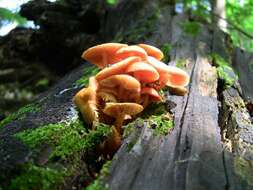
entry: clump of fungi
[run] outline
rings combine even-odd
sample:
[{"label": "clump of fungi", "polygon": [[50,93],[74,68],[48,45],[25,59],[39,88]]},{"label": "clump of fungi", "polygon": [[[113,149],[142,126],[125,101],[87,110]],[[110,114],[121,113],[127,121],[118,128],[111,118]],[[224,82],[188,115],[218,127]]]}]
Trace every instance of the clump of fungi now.
[{"label": "clump of fungi", "polygon": [[96,76],[92,76],[89,80],[89,86],[80,90],[74,97],[74,102],[79,109],[85,121],[90,125],[93,130],[96,130],[95,122],[102,122],[108,124],[112,124],[112,137],[109,138],[101,145],[103,150],[106,150],[108,154],[114,153],[119,148],[121,141],[122,126],[126,120],[131,119],[142,111],[152,102],[157,102],[163,100],[159,93],[157,92],[166,86],[173,88],[175,93],[179,95],[184,95],[187,91],[185,87],[189,82],[189,75],[184,71],[176,67],[166,65],[166,64],[160,61],[164,56],[162,52],[157,48],[146,44],[131,45],[116,43],[107,43],[95,46],[83,52],[81,57],[102,69]]}]

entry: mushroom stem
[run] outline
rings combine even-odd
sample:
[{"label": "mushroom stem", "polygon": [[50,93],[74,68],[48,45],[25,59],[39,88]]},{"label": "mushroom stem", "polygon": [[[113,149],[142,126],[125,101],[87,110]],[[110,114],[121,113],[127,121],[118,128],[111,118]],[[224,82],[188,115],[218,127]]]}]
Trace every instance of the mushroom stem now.
[{"label": "mushroom stem", "polygon": [[106,156],[110,155],[108,156],[112,157],[114,154],[119,148],[121,144],[121,135],[116,129],[113,125],[112,128],[112,132],[111,136],[107,137],[109,138],[107,139],[102,143],[104,144],[101,144],[99,148],[100,148],[100,151]]},{"label": "mushroom stem", "polygon": [[103,52],[102,55],[102,62],[105,67],[107,67],[108,63],[107,58],[107,56],[105,52]]},{"label": "mushroom stem", "polygon": [[116,129],[117,129],[118,133],[121,134],[122,130],[122,126],[125,118],[125,114],[122,114],[118,116],[114,124]]},{"label": "mushroom stem", "polygon": [[143,107],[146,108],[148,106],[149,102],[149,95],[144,95]]}]

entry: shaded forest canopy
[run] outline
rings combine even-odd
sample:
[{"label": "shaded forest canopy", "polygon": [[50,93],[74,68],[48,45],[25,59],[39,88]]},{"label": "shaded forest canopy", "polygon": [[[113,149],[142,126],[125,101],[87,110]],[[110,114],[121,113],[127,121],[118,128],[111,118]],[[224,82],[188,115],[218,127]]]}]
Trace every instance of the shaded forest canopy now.
[{"label": "shaded forest canopy", "polygon": [[[253,88],[249,81],[253,81],[252,38],[251,34],[252,26],[253,3],[249,0],[206,1],[130,0],[60,0],[53,2],[42,0],[32,0],[22,6],[19,13],[22,17],[32,21],[40,27],[35,29],[18,26],[7,35],[0,38],[0,112],[2,116],[0,120],[0,190],[17,189],[132,189],[203,189],[252,189],[253,131],[252,123],[253,107]],[[183,69],[192,77],[188,89],[188,94],[182,97],[174,95],[164,90],[165,103],[149,107],[143,115],[125,126],[122,145],[112,160],[103,157],[96,150],[97,145],[113,133],[107,125],[99,124],[96,131],[89,130],[73,103],[72,99],[76,92],[88,84],[88,78],[98,71],[79,57],[85,49],[104,42],[119,42],[131,44],[146,43],[159,47],[165,55],[164,62]],[[0,17],[10,21],[17,20],[21,25],[25,22],[21,17],[2,9]],[[162,117],[168,113],[173,115],[173,121],[165,121]],[[9,115],[14,110],[28,102],[32,103]],[[226,1],[226,6],[219,4]]]}]

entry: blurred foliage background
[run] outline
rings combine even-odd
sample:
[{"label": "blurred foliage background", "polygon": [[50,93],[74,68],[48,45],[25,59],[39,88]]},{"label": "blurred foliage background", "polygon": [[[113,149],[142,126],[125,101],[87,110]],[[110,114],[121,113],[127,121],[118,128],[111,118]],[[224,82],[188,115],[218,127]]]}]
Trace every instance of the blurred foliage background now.
[{"label": "blurred foliage background", "polygon": [[[34,100],[40,94],[45,91],[56,82],[71,69],[72,69],[82,62],[74,60],[73,57],[80,57],[80,52],[83,47],[80,48],[82,42],[78,42],[79,38],[83,33],[87,32],[88,34],[95,33],[100,24],[96,22],[97,16],[91,11],[83,15],[75,15],[75,11],[68,11],[68,5],[73,10],[78,1],[64,0],[54,0],[48,1],[44,0],[40,0],[47,8],[52,4],[59,4],[55,10],[49,10],[42,16],[38,14],[46,10],[36,7],[36,1],[20,0],[0,0],[0,30],[5,29],[5,33],[0,33],[0,64],[0,120],[21,106]],[[180,13],[185,12],[194,15],[198,21],[211,23],[210,24],[217,24],[214,20],[221,20],[225,26],[222,30],[230,35],[234,46],[237,46],[249,52],[253,52],[253,0],[180,0],[168,1],[164,0],[164,2],[173,2],[175,5],[175,12]],[[26,13],[24,17],[19,13],[21,3],[29,3],[38,9],[32,13]],[[185,28],[192,33],[198,29],[198,22],[185,23]],[[37,53],[42,51],[41,47],[33,46],[37,39],[45,44],[40,45],[48,48],[48,52],[37,55]],[[121,0],[105,0],[100,2],[112,7],[116,6]],[[65,23],[61,23],[60,19],[61,15],[68,15]],[[15,9],[9,9],[7,5],[16,2],[17,6]],[[219,10],[213,9],[217,3],[223,3]],[[71,35],[76,35],[75,39],[69,39],[64,42],[62,41]],[[15,27],[15,32],[6,33]],[[69,27],[58,27],[67,23]],[[55,53],[50,53],[62,47],[62,49]],[[60,70],[59,65],[63,62],[65,63]],[[28,38],[24,38],[23,33],[27,33]],[[94,23],[84,22],[90,19]],[[20,59],[12,61],[15,56]],[[80,22],[86,24],[79,27]],[[91,30],[87,26],[96,28]],[[80,16],[77,23],[75,19]],[[61,11],[56,14],[53,11]],[[64,54],[67,50],[68,54]],[[77,6],[76,10],[80,9]],[[14,48],[14,53],[11,52]],[[58,55],[58,57],[51,57]],[[65,67],[69,64],[71,66]]]}]

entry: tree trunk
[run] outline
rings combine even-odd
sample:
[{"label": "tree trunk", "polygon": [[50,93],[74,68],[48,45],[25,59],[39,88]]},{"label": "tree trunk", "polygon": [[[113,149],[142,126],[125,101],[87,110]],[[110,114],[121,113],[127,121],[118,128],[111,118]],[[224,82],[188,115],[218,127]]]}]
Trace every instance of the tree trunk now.
[{"label": "tree trunk", "polygon": [[[230,67],[232,62],[234,66],[242,64],[240,57],[249,58],[242,53],[238,53],[238,49],[233,51],[229,43],[229,37],[218,29],[210,25],[194,21],[185,14],[174,15],[174,7],[161,1],[121,1],[114,7],[103,7],[101,18],[103,22],[99,35],[105,41],[112,41],[128,43],[149,43],[163,49],[169,65],[177,66],[187,71],[191,78],[187,95],[183,96],[172,95],[168,90],[165,94],[166,100],[166,108],[163,114],[173,114],[174,128],[167,134],[157,132],[159,125],[150,125],[151,119],[142,117],[136,119],[132,125],[125,126],[123,142],[108,168],[104,166],[97,180],[91,184],[102,165],[95,150],[95,145],[101,142],[106,135],[104,129],[96,133],[92,131],[87,131],[86,126],[82,124],[80,117],[72,101],[74,94],[87,83],[87,79],[90,75],[94,75],[93,67],[89,67],[88,63],[72,72],[48,92],[40,96],[32,107],[21,110],[15,115],[0,124],[0,189],[64,189],[81,189],[89,184],[94,188],[119,190],[143,189],[173,189],[177,190],[214,189],[232,189],[237,190],[252,189],[253,134],[252,118],[245,104],[245,94],[250,93],[253,89],[243,81],[247,80],[241,76],[238,80],[234,71]],[[239,73],[246,72],[238,66]],[[189,30],[189,26],[195,26],[194,30]],[[151,109],[148,111],[153,115],[155,110]]]},{"label": "tree trunk", "polygon": [[227,31],[227,27],[226,14],[226,1],[224,0],[213,0],[211,1],[212,5],[212,11],[214,15],[213,18],[214,23],[222,30],[225,31]]}]

